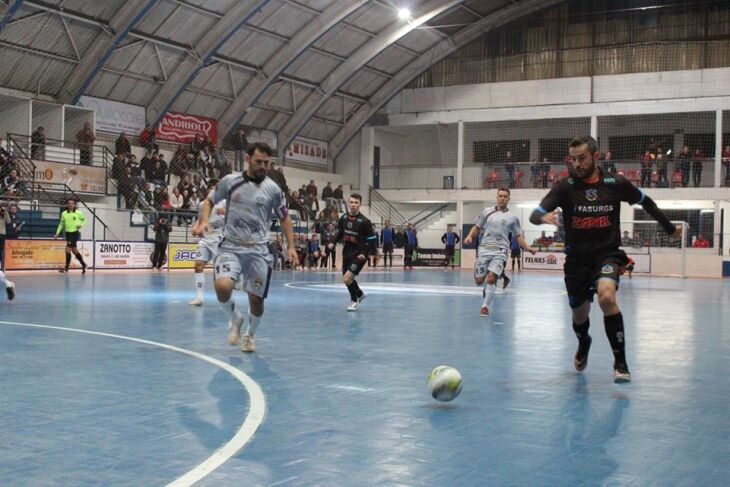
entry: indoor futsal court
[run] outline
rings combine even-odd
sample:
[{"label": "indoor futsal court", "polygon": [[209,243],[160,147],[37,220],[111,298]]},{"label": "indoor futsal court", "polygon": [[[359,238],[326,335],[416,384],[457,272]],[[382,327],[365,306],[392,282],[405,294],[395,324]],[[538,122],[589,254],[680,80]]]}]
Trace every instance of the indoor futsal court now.
[{"label": "indoor futsal court", "polygon": [[[346,313],[347,294],[334,273],[276,272],[265,325],[259,333],[257,353],[245,355],[225,343],[225,325],[211,291],[203,308],[192,309],[184,304],[190,295],[189,273],[98,273],[92,276],[16,276],[17,289],[33,287],[34,291],[2,312],[2,425],[5,440],[0,468],[5,485],[163,485],[182,478],[220,453],[222,463],[198,485],[725,485],[730,476],[727,414],[730,292],[728,281],[638,277],[622,282],[620,293],[627,319],[628,355],[634,377],[631,384],[613,384],[609,344],[597,325],[589,367],[580,375],[572,367],[574,344],[562,281],[555,273],[515,274],[511,285],[497,296],[493,316],[485,320],[478,315],[480,294],[469,273],[365,271],[361,283],[368,296],[357,313]],[[463,373],[463,393],[451,403],[435,402],[426,391],[426,375],[441,363],[453,365]],[[258,428],[242,449],[226,448],[242,429]],[[243,383],[225,365],[249,376]],[[194,351],[194,357],[171,347]]]}]

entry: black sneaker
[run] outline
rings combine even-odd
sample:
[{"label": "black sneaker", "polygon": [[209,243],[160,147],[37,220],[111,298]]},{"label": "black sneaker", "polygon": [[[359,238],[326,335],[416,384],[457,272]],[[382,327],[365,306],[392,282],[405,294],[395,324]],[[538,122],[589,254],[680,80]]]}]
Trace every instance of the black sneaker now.
[{"label": "black sneaker", "polygon": [[579,345],[574,357],[574,365],[577,371],[583,371],[587,364],[588,354],[592,343],[592,339],[589,334],[586,340],[579,340]]},{"label": "black sneaker", "polygon": [[511,281],[511,279],[505,275],[503,277],[503,289],[506,289]]},{"label": "black sneaker", "polygon": [[84,264],[82,266],[82,274],[83,276],[86,272],[87,266],[88,265]]},{"label": "black sneaker", "polygon": [[14,299],[16,294],[15,291],[15,286],[13,283],[9,283],[9,284],[6,288],[7,296],[8,300],[12,300]]},{"label": "black sneaker", "polygon": [[614,383],[626,383],[631,381],[631,375],[625,362],[621,363],[614,363]]}]

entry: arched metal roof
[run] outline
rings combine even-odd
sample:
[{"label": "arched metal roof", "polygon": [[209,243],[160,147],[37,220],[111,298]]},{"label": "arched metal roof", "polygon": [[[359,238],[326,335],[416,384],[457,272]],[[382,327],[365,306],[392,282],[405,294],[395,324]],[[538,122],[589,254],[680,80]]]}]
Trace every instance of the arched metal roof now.
[{"label": "arched metal roof", "polygon": [[[126,0],[7,0],[0,18],[0,58],[5,68],[0,76],[0,86],[52,97],[63,103],[73,103],[83,94],[146,106],[149,121],[156,122],[168,109],[219,119],[221,137],[241,124],[278,131],[281,150],[297,135],[328,141],[335,156],[369,118],[412,79],[433,64],[482,33],[554,4],[562,0]],[[398,19],[397,8],[408,7],[414,13],[410,20]]]}]

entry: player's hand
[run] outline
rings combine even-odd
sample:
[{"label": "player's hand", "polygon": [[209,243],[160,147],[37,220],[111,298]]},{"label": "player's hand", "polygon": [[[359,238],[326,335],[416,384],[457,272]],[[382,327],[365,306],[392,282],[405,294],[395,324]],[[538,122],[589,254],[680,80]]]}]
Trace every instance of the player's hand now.
[{"label": "player's hand", "polygon": [[292,244],[287,250],[287,255],[288,259],[292,262],[292,268],[295,269],[297,268],[297,263],[299,262],[299,258],[297,253],[296,250]]},{"label": "player's hand", "polygon": [[209,226],[207,222],[205,224],[201,224],[200,219],[193,227],[191,231],[194,236],[203,237],[206,232],[207,234],[210,230]]},{"label": "player's hand", "polygon": [[58,240],[59,236],[58,235],[54,235],[53,239],[56,240]]},{"label": "player's hand", "polygon": [[463,244],[468,245],[470,245],[471,244],[473,240],[471,236],[466,236],[463,241]]},{"label": "player's hand", "polygon": [[329,243],[327,246],[328,249],[332,249],[336,246],[332,243]]},{"label": "player's hand", "polygon": [[536,249],[532,247],[527,247],[529,248],[525,249],[533,255],[534,255],[538,252],[537,251]]},{"label": "player's hand", "polygon": [[542,218],[542,222],[545,223],[557,226],[559,225],[559,221],[557,211],[553,211],[553,212],[545,214]]},{"label": "player's hand", "polygon": [[216,210],[215,210],[217,215],[221,216],[225,215],[225,208],[216,208]]},{"label": "player's hand", "polygon": [[366,260],[366,256],[362,254],[361,254],[356,257],[359,261],[364,262]]},{"label": "player's hand", "polygon": [[671,236],[671,238],[676,239],[681,239],[682,235],[682,225],[677,225],[676,224],[674,233]]}]

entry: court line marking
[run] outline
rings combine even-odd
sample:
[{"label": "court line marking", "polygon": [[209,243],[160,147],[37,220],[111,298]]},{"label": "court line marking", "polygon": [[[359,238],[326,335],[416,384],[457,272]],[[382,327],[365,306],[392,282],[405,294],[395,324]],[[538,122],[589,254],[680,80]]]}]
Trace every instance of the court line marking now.
[{"label": "court line marking", "polygon": [[257,383],[246,374],[231,365],[209,356],[190,350],[158,342],[132,337],[95,331],[56,326],[17,322],[5,321],[0,320],[0,324],[74,332],[124,340],[157,347],[197,358],[223,369],[229,373],[243,385],[250,399],[249,411],[244,422],[233,437],[225,444],[219,448],[208,458],[191,470],[166,485],[177,487],[187,487],[193,485],[218,468],[246,445],[252,438],[264,419],[266,412],[266,401],[263,392]]}]

